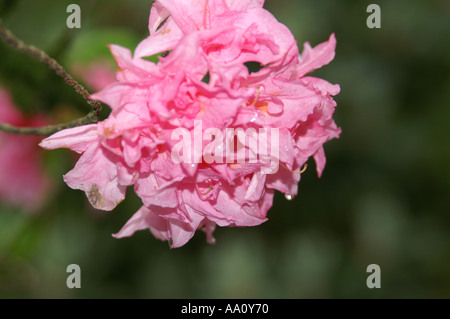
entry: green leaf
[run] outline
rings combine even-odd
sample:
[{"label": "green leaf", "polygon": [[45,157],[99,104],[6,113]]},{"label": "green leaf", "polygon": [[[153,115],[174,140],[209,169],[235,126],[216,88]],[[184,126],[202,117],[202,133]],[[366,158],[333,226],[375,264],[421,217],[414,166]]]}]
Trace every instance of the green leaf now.
[{"label": "green leaf", "polygon": [[133,33],[125,29],[96,29],[94,30],[89,30],[82,33],[77,37],[69,51],[66,60],[66,64],[70,65],[76,62],[89,62],[101,58],[108,58],[112,60],[112,56],[108,48],[108,44],[117,44],[129,48],[132,52],[139,42],[138,37]]}]

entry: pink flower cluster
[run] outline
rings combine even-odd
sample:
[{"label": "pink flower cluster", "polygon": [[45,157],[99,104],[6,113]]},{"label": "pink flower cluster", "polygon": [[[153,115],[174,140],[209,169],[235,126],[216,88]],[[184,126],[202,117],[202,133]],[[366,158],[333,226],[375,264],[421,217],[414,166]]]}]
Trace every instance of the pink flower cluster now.
[{"label": "pink flower cluster", "polygon": [[[324,143],[339,136],[340,132],[332,118],[336,104],[331,96],[339,93],[339,87],[317,78],[305,76],[310,72],[327,64],[333,59],[336,42],[334,35],[326,42],[312,49],[307,42],[301,56],[292,33],[263,8],[264,0],[158,0],[153,4],[149,21],[150,36],[140,43],[133,54],[128,49],[114,45],[109,46],[118,66],[116,81],[92,97],[109,105],[112,111],[109,117],[101,123],[64,130],[44,140],[40,145],[46,149],[69,148],[82,154],[74,169],[63,177],[70,187],[85,191],[90,202],[96,209],[111,210],[125,198],[126,187],[132,186],[144,204],[115,237],[129,237],[137,230],[148,229],[159,239],[168,240],[173,248],[186,244],[198,229],[205,229],[209,243],[214,241],[212,233],[216,226],[256,226],[267,220],[266,215],[273,202],[274,189],[286,194],[289,198],[296,195],[301,169],[310,156],[314,156],[319,176],[325,166]],[[276,174],[269,175],[261,173],[261,163],[225,163],[175,164],[171,159],[171,151],[175,142],[171,140],[171,133],[179,127],[194,131],[194,121],[202,121],[203,132],[209,128],[278,128],[279,132],[279,149],[280,168]],[[158,64],[144,58],[161,53]],[[261,68],[251,73],[248,68],[249,62]]]},{"label": "pink flower cluster", "polygon": [[[0,200],[6,203],[23,208],[30,212],[35,212],[41,208],[49,192],[50,181],[44,170],[41,155],[42,150],[38,148],[37,144],[41,138],[33,136],[19,136],[0,132]],[[0,88],[0,122],[21,127],[38,127],[46,124],[45,120],[42,116],[38,116],[31,118],[26,118],[18,109],[14,104],[10,95],[5,89]]]}]

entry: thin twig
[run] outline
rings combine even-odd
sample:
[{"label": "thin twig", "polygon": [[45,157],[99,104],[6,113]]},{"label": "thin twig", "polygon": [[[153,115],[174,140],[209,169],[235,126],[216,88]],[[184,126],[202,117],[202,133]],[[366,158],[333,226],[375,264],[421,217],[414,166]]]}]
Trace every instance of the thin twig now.
[{"label": "thin twig", "polygon": [[68,123],[62,124],[52,125],[41,127],[18,127],[3,123],[0,123],[0,131],[12,134],[23,135],[29,135],[48,136],[65,129],[72,128],[93,123],[97,123],[98,119],[94,111],[93,111],[84,117],[73,121]]},{"label": "thin twig", "polygon": [[31,45],[28,45],[18,38],[10,31],[4,27],[1,18],[0,21],[0,37],[4,39],[7,43],[20,52],[25,53],[43,63],[49,67],[53,71],[64,80],[64,82],[72,87],[76,93],[83,97],[87,102],[92,107],[93,111],[84,117],[66,124],[53,125],[39,128],[22,128],[16,127],[6,124],[0,124],[0,130],[8,133],[26,135],[42,135],[44,136],[52,134],[60,130],[97,122],[102,108],[101,103],[90,99],[90,93],[69,74],[65,70],[58,62],[39,49]]}]

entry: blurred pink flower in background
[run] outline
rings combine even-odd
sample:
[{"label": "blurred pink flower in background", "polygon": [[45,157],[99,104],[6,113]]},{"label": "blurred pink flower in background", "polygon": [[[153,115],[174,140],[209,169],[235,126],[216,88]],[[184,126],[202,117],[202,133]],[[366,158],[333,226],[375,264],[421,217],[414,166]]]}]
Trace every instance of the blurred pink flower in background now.
[{"label": "blurred pink flower in background", "polygon": [[99,60],[100,61],[95,61],[88,64],[84,64],[78,63],[72,66],[72,70],[73,74],[83,81],[90,90],[95,91],[99,91],[103,89],[115,81],[115,71],[111,65],[107,61]]},{"label": "blurred pink flower in background", "polygon": [[[41,208],[49,193],[50,181],[43,167],[42,156],[42,150],[37,146],[41,138],[34,136],[23,136],[8,134],[0,132],[0,201],[19,207],[31,212],[37,211]],[[21,127],[30,127],[41,126],[47,124],[44,118],[40,116],[30,118],[26,118],[14,104],[10,95],[5,89],[0,88],[0,122]]]},{"label": "blurred pink flower in background", "polygon": [[[74,169],[64,176],[64,180],[71,188],[84,190],[91,204],[98,209],[111,210],[125,198],[126,187],[133,185],[136,192],[143,202],[143,206],[115,237],[131,236],[137,230],[148,229],[159,239],[168,240],[172,248],[185,245],[199,228],[205,230],[209,242],[213,242],[212,232],[216,226],[256,226],[267,220],[267,212],[272,205],[275,190],[283,192],[289,200],[297,194],[300,170],[311,155],[315,159],[319,176],[325,167],[324,143],[339,136],[340,132],[332,118],[336,104],[331,96],[339,93],[340,88],[323,80],[304,76],[334,59],[336,41],[333,34],[327,42],[312,48],[306,43],[301,56],[292,33],[264,9],[262,0],[217,0],[213,1],[159,0],[153,5],[149,21],[150,36],[139,44],[133,55],[128,49],[115,45],[109,46],[119,68],[116,81],[91,97],[109,105],[112,111],[109,117],[103,122],[62,131],[44,140],[40,145],[47,149],[66,147],[83,154]],[[174,143],[170,136],[176,128],[184,128],[194,135],[195,125],[200,120],[202,124],[202,132],[214,127],[224,132],[228,128],[274,128],[279,130],[279,141],[270,141],[270,148],[278,148],[280,168],[274,175],[261,174],[261,169],[270,165],[262,163],[223,163],[177,164],[170,158]],[[142,58],[165,52],[156,64]],[[259,70],[249,71],[248,63],[259,66]],[[249,145],[248,154],[258,152]]]}]

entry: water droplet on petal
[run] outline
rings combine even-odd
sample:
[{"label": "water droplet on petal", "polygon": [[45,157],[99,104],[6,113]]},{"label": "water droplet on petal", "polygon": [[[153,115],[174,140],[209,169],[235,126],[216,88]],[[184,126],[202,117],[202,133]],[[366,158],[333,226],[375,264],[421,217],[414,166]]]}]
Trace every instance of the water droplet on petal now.
[{"label": "water droplet on petal", "polygon": [[255,113],[254,117],[250,120],[251,123],[255,122],[258,117],[258,113]]},{"label": "water droplet on petal", "polygon": [[285,194],[285,198],[290,201],[293,199],[293,196],[289,194]]}]

